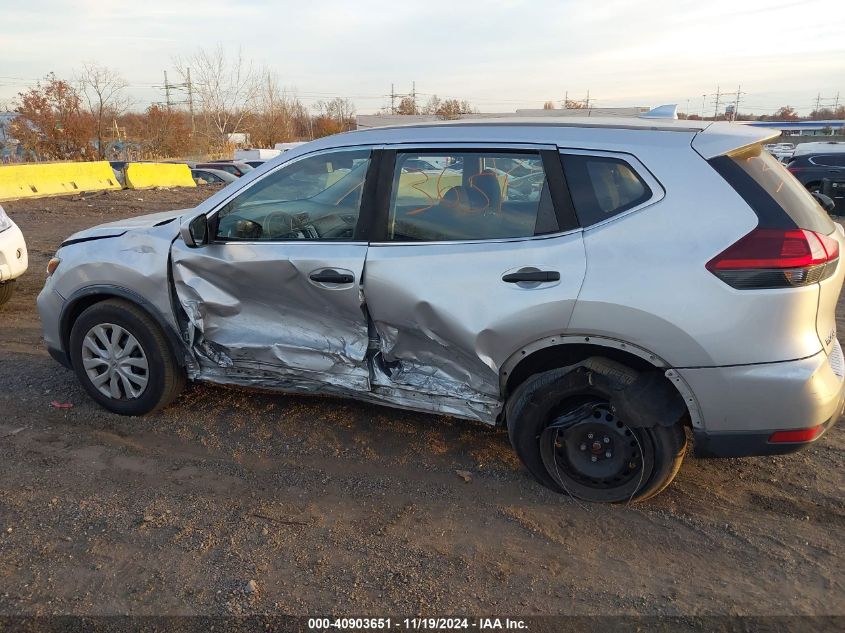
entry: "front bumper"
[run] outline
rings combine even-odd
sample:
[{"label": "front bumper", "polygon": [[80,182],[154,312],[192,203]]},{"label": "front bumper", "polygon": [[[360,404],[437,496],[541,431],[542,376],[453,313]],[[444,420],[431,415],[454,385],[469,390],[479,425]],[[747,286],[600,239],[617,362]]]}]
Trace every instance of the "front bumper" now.
[{"label": "front bumper", "polygon": [[17,225],[13,223],[11,227],[1,232],[0,233],[0,283],[9,281],[21,276],[28,269],[28,254],[24,238],[20,230]]},{"label": "front bumper", "polygon": [[[838,343],[829,356],[824,352],[797,361],[742,366],[678,370],[695,394],[704,420],[704,428],[694,429],[695,451],[698,456],[732,457],[789,453],[816,441],[841,417],[845,403],[845,366]],[[811,441],[792,443],[773,443],[768,440],[775,431],[808,429],[822,426],[822,432]]]},{"label": "front bumper", "polygon": [[44,287],[37,297],[37,306],[43,330],[43,338],[51,356],[65,366],[69,366],[62,339],[60,322],[65,303],[65,299],[53,288],[52,278],[48,278]]}]

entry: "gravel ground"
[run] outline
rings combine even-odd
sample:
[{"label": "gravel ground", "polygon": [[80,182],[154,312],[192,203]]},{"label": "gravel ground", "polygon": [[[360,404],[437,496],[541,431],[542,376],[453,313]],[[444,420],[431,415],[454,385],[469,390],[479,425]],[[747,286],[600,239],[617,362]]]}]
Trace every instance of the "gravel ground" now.
[{"label": "gravel ground", "polygon": [[131,192],[3,203],[29,240],[30,267],[0,319],[0,615],[204,614],[470,614],[845,615],[845,502],[845,427],[839,425],[815,446],[792,456],[707,461],[688,457],[674,485],[654,500],[635,506],[586,506],[536,485],[514,457],[504,433],[454,419],[405,412],[338,399],[284,396],[197,385],[191,386],[171,408],[147,418],[126,418],[106,413],[87,398],[71,373],[50,360],[42,344],[35,304],[47,261],[64,237],[81,228],[130,215],[191,206],[214,190],[209,188]]}]

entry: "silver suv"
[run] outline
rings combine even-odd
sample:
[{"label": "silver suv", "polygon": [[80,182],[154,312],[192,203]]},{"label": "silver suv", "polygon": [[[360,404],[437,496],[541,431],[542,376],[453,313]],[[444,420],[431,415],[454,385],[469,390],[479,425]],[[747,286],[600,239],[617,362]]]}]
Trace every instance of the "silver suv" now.
[{"label": "silver suv", "polygon": [[648,498],[666,487],[679,469],[690,431],[700,455],[737,456],[788,452],[817,440],[843,412],[843,355],[836,337],[834,310],[845,273],[838,260],[843,234],[799,183],[761,145],[772,133],[743,125],[687,121],[565,119],[441,123],[357,131],[307,143],[265,164],[192,209],[133,218],[77,233],[61,245],[38,303],[51,355],[75,373],[91,397],[112,412],[141,416],[171,403],[188,380],[342,396],[505,426],[523,463],[542,484],[582,499],[613,502]]}]

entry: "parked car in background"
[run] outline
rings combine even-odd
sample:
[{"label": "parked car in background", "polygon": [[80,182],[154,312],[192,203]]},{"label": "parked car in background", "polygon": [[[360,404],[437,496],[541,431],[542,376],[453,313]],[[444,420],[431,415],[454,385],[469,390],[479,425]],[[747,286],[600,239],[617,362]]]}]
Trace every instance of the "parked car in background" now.
[{"label": "parked car in background", "polygon": [[[355,398],[400,408],[463,417],[506,428],[516,453],[540,484],[591,501],[622,502],[654,496],[673,480],[686,453],[688,430],[701,456],[743,456],[791,452],[816,441],[841,417],[845,395],[845,360],[837,338],[835,308],[845,274],[839,258],[845,235],[794,177],[762,147],[772,131],[720,122],[583,117],[457,121],[363,130],[326,137],[289,151],[273,168],[250,173],[188,211],[173,211],[106,224],[74,234],[58,250],[37,303],[50,355],[74,371],[88,394],[109,411],[139,416],[170,404],[188,380]],[[439,172],[404,169],[420,161],[441,168]]]},{"label": "parked car in background", "polygon": [[795,148],[793,155],[797,157],[810,154],[827,154],[845,152],[845,142],[837,141],[818,141],[816,142],[809,142],[799,143]]},{"label": "parked car in background", "polygon": [[807,143],[806,145],[817,146],[818,152],[809,152],[803,148],[804,143],[797,147],[802,150],[800,154],[797,152],[787,164],[787,169],[810,191],[824,194],[832,198],[836,206],[834,214],[839,215],[845,215],[845,144]]},{"label": "parked car in background", "polygon": [[202,181],[207,184],[217,184],[222,183],[227,184],[236,181],[238,177],[226,171],[219,169],[210,169],[196,168],[191,170],[191,174],[195,181]]},{"label": "parked car in background", "polygon": [[792,156],[796,146],[792,143],[784,142],[778,142],[780,143],[767,144],[763,147],[781,162],[787,162]]},{"label": "parked car in background", "polygon": [[255,149],[237,149],[234,153],[234,160],[249,163],[253,161],[266,161],[281,155],[282,150],[278,149],[273,149],[257,148]]},{"label": "parked car in background", "polygon": [[298,141],[296,142],[283,142],[274,144],[274,149],[279,151],[282,153],[295,149],[306,143],[303,141]]},{"label": "parked car in background", "polygon": [[261,166],[267,161],[265,160],[256,159],[254,160],[247,160],[242,162],[244,162],[248,165],[254,168],[256,168]]},{"label": "parked car in background", "polygon": [[216,169],[226,171],[237,177],[241,177],[254,168],[249,165],[240,161],[218,160],[220,161],[210,161],[202,163],[197,163],[192,166],[193,168]]},{"label": "parked car in background", "polygon": [[13,293],[15,280],[26,272],[28,265],[28,254],[24,238],[19,228],[6,213],[2,206],[0,206],[0,306],[8,302]]}]

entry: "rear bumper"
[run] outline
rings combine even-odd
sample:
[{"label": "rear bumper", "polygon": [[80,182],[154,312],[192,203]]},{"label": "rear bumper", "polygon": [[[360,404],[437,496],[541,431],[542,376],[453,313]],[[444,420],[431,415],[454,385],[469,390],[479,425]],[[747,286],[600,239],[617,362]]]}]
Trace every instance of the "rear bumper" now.
[{"label": "rear bumper", "polygon": [[790,443],[773,443],[768,440],[775,431],[769,431],[758,433],[708,433],[702,430],[694,430],[694,452],[697,457],[711,458],[716,457],[735,457],[777,455],[795,452],[816,442],[832,427],[841,416],[841,406],[839,412],[823,425],[823,431],[811,441]]},{"label": "rear bumper", "polygon": [[[842,415],[845,404],[845,384],[841,351],[837,345],[829,358],[823,351],[809,358],[789,362],[730,367],[678,370],[696,395],[704,423],[703,428],[694,430],[696,455],[726,457],[790,453],[818,440]],[[775,431],[808,429],[822,426],[823,432],[809,442],[791,443],[772,443],[768,440]]]}]

